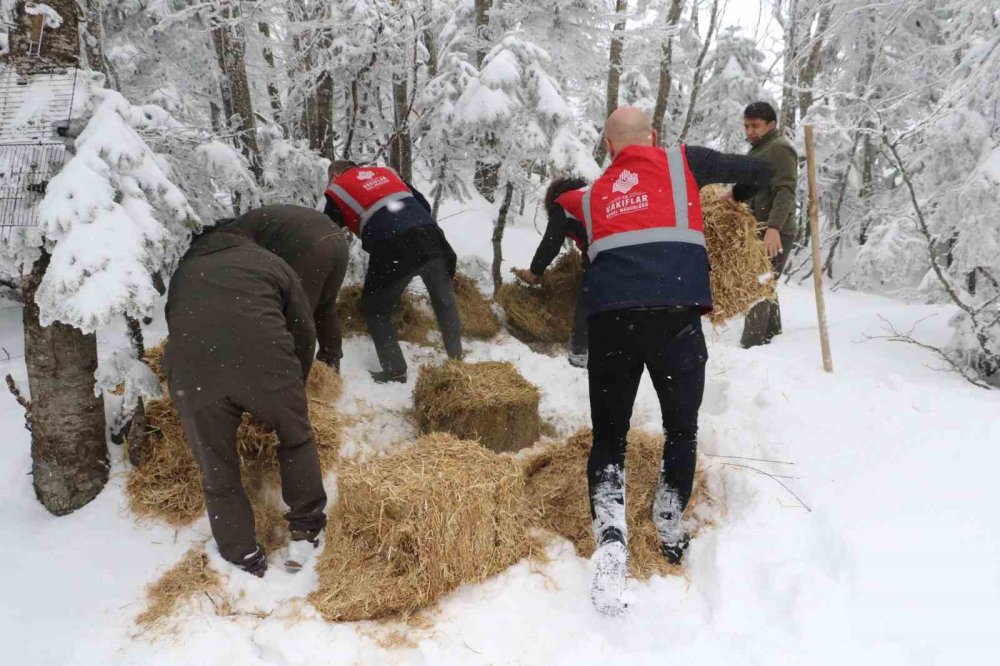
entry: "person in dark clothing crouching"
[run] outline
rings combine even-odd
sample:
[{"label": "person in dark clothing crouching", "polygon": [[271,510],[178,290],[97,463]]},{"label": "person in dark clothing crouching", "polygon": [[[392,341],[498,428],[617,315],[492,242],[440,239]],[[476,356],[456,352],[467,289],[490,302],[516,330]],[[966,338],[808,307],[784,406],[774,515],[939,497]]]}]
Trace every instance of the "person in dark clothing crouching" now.
[{"label": "person in dark clothing crouching", "polygon": [[704,391],[707,350],[700,317],[713,309],[699,189],[713,183],[745,183],[756,188],[768,183],[774,171],[765,161],[682,144],[665,149],[658,146],[658,135],[645,113],[636,107],[620,107],[606,121],[604,138],[612,163],[582,198],[591,265],[584,277],[582,295],[588,314],[590,354],[588,369],[594,442],[588,461],[588,480],[596,545],[591,593],[593,605],[602,613],[617,615],[626,610],[622,597],[627,569],[627,526],[625,520],[625,458],[630,419],[643,371],[648,369],[660,403],[665,437],[662,462],[651,513],[663,554],[673,565],[681,562],[690,539],[680,519],[692,492],[696,459],[698,415]]},{"label": "person in dark clothing crouching", "polygon": [[312,318],[313,311],[294,271],[283,261],[244,236],[210,229],[195,238],[170,280],[166,309],[169,336],[163,359],[170,395],[178,411],[188,443],[199,466],[211,529],[222,557],[256,576],[263,576],[267,567],[265,552],[256,539],[254,515],[242,484],[235,436],[244,411],[277,431],[281,489],[292,539],[284,562],[290,570],[298,569],[315,547],[326,521],[324,510],[327,501],[305,393],[305,381],[312,365],[316,339]]},{"label": "person in dark clothing crouching", "polygon": [[[584,271],[590,266],[587,251],[587,239],[582,210],[582,200],[588,184],[584,179],[573,177],[565,177],[553,180],[546,192],[544,199],[548,221],[546,230],[533,258],[529,269],[515,269],[515,275],[528,284],[538,284],[546,270],[559,253],[565,239],[571,239],[582,253]],[[578,299],[570,343],[569,361],[572,366],[583,368],[587,367],[588,346],[586,314]]]},{"label": "person in dark clothing crouching", "polygon": [[406,382],[407,365],[399,344],[391,314],[411,280],[419,275],[426,286],[448,356],[454,360],[462,357],[461,324],[452,286],[457,257],[430,213],[431,208],[426,200],[413,186],[406,183],[390,168],[375,166],[359,166],[353,162],[343,160],[332,163],[329,172],[331,178],[325,193],[327,200],[324,212],[339,225],[344,226],[361,239],[363,249],[369,253],[369,263],[361,299],[361,307],[382,368],[371,375],[377,383]]},{"label": "person in dark clothing crouching", "polygon": [[298,275],[312,310],[319,348],[316,358],[339,371],[342,355],[342,330],[336,307],[337,298],[344,279],[348,262],[347,238],[341,227],[333,224],[328,216],[309,208],[293,205],[269,205],[249,211],[232,223],[236,229],[285,261]]}]

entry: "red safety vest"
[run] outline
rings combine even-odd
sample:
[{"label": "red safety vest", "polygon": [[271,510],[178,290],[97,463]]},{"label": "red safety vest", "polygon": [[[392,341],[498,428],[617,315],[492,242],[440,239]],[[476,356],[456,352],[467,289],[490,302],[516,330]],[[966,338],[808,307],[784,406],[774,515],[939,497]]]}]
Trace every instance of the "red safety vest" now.
[{"label": "red safety vest", "polygon": [[[572,190],[564,193],[555,199],[555,203],[559,205],[565,212],[567,216],[583,225],[585,224],[585,215],[583,209],[583,200],[588,188],[581,188],[576,190]],[[577,246],[582,253],[586,248],[586,239],[577,236],[572,229],[568,229],[566,234]]]},{"label": "red safety vest", "polygon": [[603,251],[648,243],[667,242],[689,243],[704,246],[703,222],[698,186],[688,165],[684,145],[666,149],[649,146],[630,146],[624,149],[605,172],[583,196],[581,204],[589,242],[589,255],[592,261]]},{"label": "red safety vest", "polygon": [[363,166],[349,169],[342,173],[329,183],[325,193],[338,205],[346,227],[361,238],[366,225],[373,215],[390,204],[412,197],[412,193],[395,171],[387,167]]}]

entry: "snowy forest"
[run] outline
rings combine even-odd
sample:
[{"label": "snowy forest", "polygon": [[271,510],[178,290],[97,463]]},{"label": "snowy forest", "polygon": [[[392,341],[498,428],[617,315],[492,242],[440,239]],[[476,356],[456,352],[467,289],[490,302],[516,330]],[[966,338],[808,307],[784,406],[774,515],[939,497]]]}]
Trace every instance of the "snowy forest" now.
[{"label": "snowy forest", "polygon": [[[622,105],[642,108],[652,120],[662,143],[746,154],[742,110],[753,101],[769,101],[778,111],[778,129],[796,147],[800,159],[796,240],[777,289],[791,291],[792,321],[810,327],[809,363],[817,361],[811,281],[814,241],[822,248],[820,269],[839,322],[865,311],[866,326],[840,330],[840,352],[853,355],[854,343],[896,342],[890,370],[872,350],[857,365],[865,379],[852,388],[849,378],[829,391],[865,413],[866,424],[880,419],[854,392],[900,393],[901,410],[936,400],[914,397],[934,380],[963,396],[961,413],[988,422],[1000,387],[1000,0],[0,0],[0,295],[17,315],[3,331],[8,404],[1,424],[5,439],[24,441],[23,457],[4,459],[4,478],[56,515],[72,514],[113,484],[126,463],[112,459],[146,404],[161,397],[160,380],[142,360],[166,330],[161,325],[165,288],[196,232],[265,204],[294,204],[322,211],[329,165],[336,160],[391,166],[405,181],[419,186],[459,254],[459,264],[489,297],[514,279],[507,269],[526,264],[544,227],[544,190],[555,177],[595,179],[610,163],[602,133],[607,115]],[[322,638],[297,627],[303,652],[270,661],[284,630],[255,611],[231,611],[238,621],[263,621],[257,630],[240,625],[251,647],[227,650],[200,633],[185,652],[130,652],[122,663],[317,663],[321,642],[345,640],[338,627]],[[461,650],[461,637],[399,663],[515,663],[517,651],[481,648],[488,656]],[[561,436],[584,424],[560,417],[587,409],[585,379],[566,380],[566,396],[543,398]],[[724,567],[706,555],[691,572],[729,590],[752,616],[756,592],[718,572]],[[813,126],[817,166],[818,239],[810,235],[805,126]],[[357,456],[388,452],[411,428],[397,412]],[[803,584],[792,605],[825,618],[809,590],[843,604],[834,573],[816,589]],[[780,400],[730,396],[705,410],[719,419],[743,405],[748,413],[770,410]],[[353,635],[343,654],[365,664],[389,662],[379,638],[370,644]],[[525,603],[541,625],[560,610],[526,601],[531,584],[517,579],[507,612]],[[800,554],[828,574],[826,538],[809,532]],[[795,642],[799,663],[826,663],[817,657],[837,642]],[[351,244],[347,284],[359,284],[368,261],[358,242]],[[754,448],[740,454],[784,459],[807,455],[780,437],[771,453]],[[33,185],[14,178],[27,145],[42,174]],[[789,393],[812,394],[808,379],[772,379],[763,362],[749,381],[792,382]],[[772,649],[786,639],[747,620],[718,630],[766,635]],[[153,574],[130,572],[117,602],[137,596]],[[489,593],[473,588],[445,620],[476,610]],[[996,607],[996,563],[986,595],[967,602],[978,613]],[[977,655],[984,642],[961,646],[964,628],[953,633],[948,654]],[[177,558],[177,530],[160,526],[164,542],[174,538],[173,550],[157,552],[158,565]],[[570,637],[561,648],[575,663],[595,663]],[[63,663],[108,663],[109,653],[79,652]],[[915,651],[887,649],[883,663],[914,663]],[[917,628],[934,626],[922,615],[901,630],[915,646]],[[920,426],[900,425],[900,457]],[[520,663],[561,663],[541,648]],[[704,645],[689,645],[697,664],[728,652],[699,652]],[[513,351],[477,350],[483,360],[508,360]],[[251,588],[247,598],[278,604],[264,588]],[[997,522],[977,544],[996,549]],[[556,395],[561,381],[553,370],[542,389]],[[866,632],[852,646],[887,645]],[[481,647],[483,626],[461,625]],[[551,575],[572,589],[576,570]],[[628,632],[656,632],[649,616]],[[644,654],[660,656],[670,647],[654,641]],[[681,583],[663,583],[660,593],[680,594]],[[726,442],[730,426],[719,425],[712,436]],[[741,557],[721,546],[717,561]],[[733,496],[747,499],[764,491],[742,489]],[[775,663],[754,652],[747,663]],[[126,511],[116,504],[101,510],[110,516]],[[378,412],[374,388],[364,396]]]}]

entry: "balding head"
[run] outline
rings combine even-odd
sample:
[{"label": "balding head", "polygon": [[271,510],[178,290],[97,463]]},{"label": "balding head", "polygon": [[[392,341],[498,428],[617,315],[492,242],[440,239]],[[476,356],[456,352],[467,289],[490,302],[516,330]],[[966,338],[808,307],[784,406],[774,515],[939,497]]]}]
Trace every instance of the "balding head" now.
[{"label": "balding head", "polygon": [[610,155],[612,159],[623,149],[631,145],[640,145],[647,146],[656,145],[658,138],[658,133],[653,129],[651,121],[644,111],[636,107],[620,107],[613,112],[606,121],[604,129],[604,138]]}]

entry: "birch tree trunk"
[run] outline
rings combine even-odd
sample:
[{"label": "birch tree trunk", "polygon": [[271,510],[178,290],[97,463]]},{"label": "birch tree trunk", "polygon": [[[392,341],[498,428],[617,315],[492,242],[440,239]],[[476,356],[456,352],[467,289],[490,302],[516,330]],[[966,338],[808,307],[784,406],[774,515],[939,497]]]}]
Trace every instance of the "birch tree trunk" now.
[{"label": "birch tree trunk", "polygon": [[48,326],[41,326],[35,294],[49,264],[50,257],[46,252],[35,264],[23,282],[24,305],[23,316],[25,355],[31,399],[27,414],[31,432],[32,475],[36,496],[48,511],[58,516],[65,515],[87,504],[97,496],[108,480],[108,458],[103,401],[94,394],[97,351],[96,335],[83,333],[74,327],[58,323]]},{"label": "birch tree trunk", "polygon": [[[490,136],[485,139],[484,144],[488,157],[482,160],[477,160],[475,167],[474,184],[479,193],[490,202],[494,201],[499,179],[499,165],[492,154],[495,150],[496,140]],[[492,0],[475,0],[476,38],[476,58],[477,68],[481,71],[486,54],[491,42],[491,38],[489,22],[489,13],[492,6]]]},{"label": "birch tree trunk", "polygon": [[[626,14],[628,7],[628,0],[616,0],[616,13],[617,19],[613,29],[613,33],[609,53],[609,66],[606,93],[606,118],[618,107],[624,35],[626,24]],[[594,157],[598,165],[602,165],[607,155],[607,147],[602,139],[595,148]]]},{"label": "birch tree trunk", "polygon": [[513,185],[507,182],[504,198],[499,211],[497,221],[493,231],[492,240],[493,251],[492,276],[494,287],[494,291],[493,296],[496,297],[503,283],[501,270],[503,258],[502,249],[502,242],[505,230],[507,218],[513,194]]},{"label": "birch tree trunk", "polygon": [[672,67],[674,34],[683,8],[683,0],[672,0],[667,17],[667,27],[669,34],[661,48],[661,61],[659,73],[658,91],[655,103],[652,121],[654,128],[663,136],[663,124],[672,81]]}]

